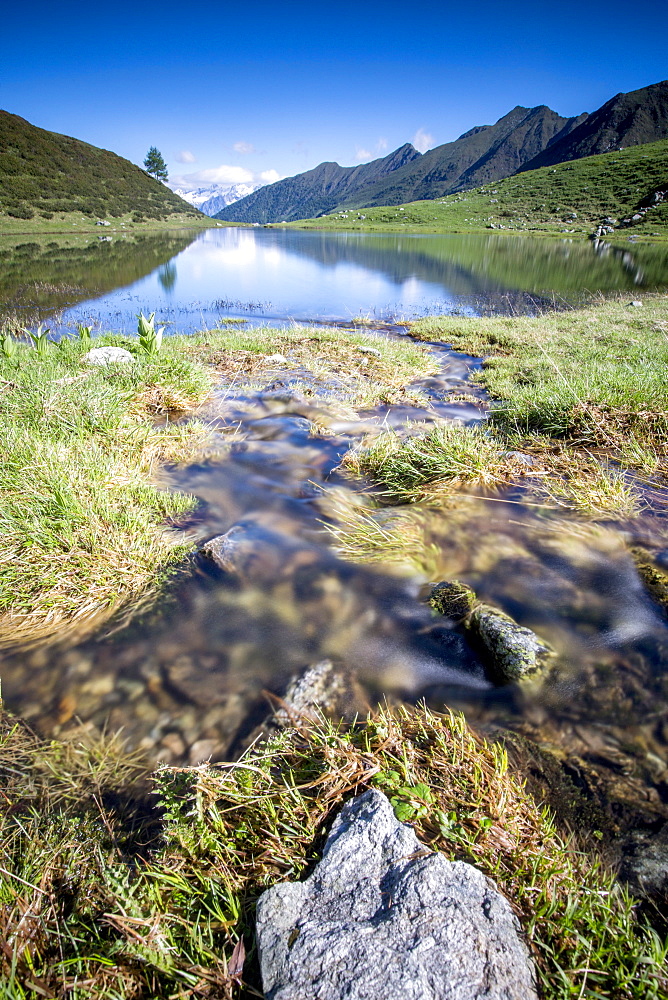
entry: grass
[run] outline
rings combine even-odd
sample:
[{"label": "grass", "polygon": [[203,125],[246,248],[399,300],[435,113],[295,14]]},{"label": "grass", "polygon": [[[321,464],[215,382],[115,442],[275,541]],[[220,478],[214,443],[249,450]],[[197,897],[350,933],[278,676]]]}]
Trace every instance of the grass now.
[{"label": "grass", "polygon": [[498,402],[491,415],[495,425],[520,434],[535,432],[611,448],[631,458],[634,450],[640,461],[659,454],[665,455],[668,444],[668,296],[643,296],[642,308],[629,307],[628,300],[599,302],[587,308],[532,317],[490,318],[434,317],[414,324],[412,334],[428,340],[439,339],[458,349],[485,356],[483,372],[473,377],[487,388]]},{"label": "grass", "polygon": [[[410,400],[412,396],[406,390],[406,384],[436,372],[438,365],[423,346],[409,340],[378,337],[356,330],[295,326],[282,328],[229,326],[221,330],[206,331],[177,341],[188,357],[214,366],[226,381],[236,386],[265,387],[268,379],[290,381],[290,391],[302,392],[306,395],[337,399],[355,407],[363,408],[385,403]],[[268,363],[267,358],[277,354],[284,355],[286,363]],[[371,346],[376,353],[366,353]]]},{"label": "grass", "polygon": [[[86,345],[69,339],[47,347],[44,358],[23,342],[13,357],[0,359],[0,643],[43,637],[74,628],[90,629],[123,605],[157,593],[164,578],[188,550],[167,527],[193,507],[195,499],[156,488],[154,475],[161,463],[193,460],[203,447],[207,431],[198,423],[154,425],[155,414],[183,412],[206,397],[217,374],[232,387],[247,383],[266,384],[266,379],[298,369],[297,389],[346,399],[331,418],[332,401],[321,414],[314,398],[312,419],[319,425],[328,419],[351,419],[357,416],[348,404],[371,406],[404,395],[404,382],[434,370],[433,362],[422,345],[376,339],[362,332],[301,329],[245,329],[234,327],[199,335],[165,337],[161,351],[149,357],[139,350],[138,341],[110,336],[96,338],[95,345],[116,344],[137,352],[132,365],[95,368],[81,363]],[[290,363],[277,368],[267,357],[285,351]],[[380,356],[356,350],[377,343]]]},{"label": "grass", "polygon": [[[159,462],[185,460],[202,444],[205,429],[198,425],[154,427],[154,413],[182,409],[208,393],[211,380],[205,369],[182,359],[170,348],[151,358],[138,356],[131,366],[91,367],[81,364],[85,346],[76,341],[63,341],[59,347],[50,346],[44,359],[23,343],[13,358],[0,360],[0,637],[4,642],[58,632],[79,623],[105,617],[121,604],[146,593],[186,551],[164,527],[194,506],[193,498],[161,490],[152,485],[152,475]],[[101,338],[97,343],[120,342],[117,338]]]},{"label": "grass", "polygon": [[443,423],[424,432],[405,436],[392,431],[379,435],[370,442],[348,452],[344,459],[344,467],[353,474],[370,475],[380,488],[383,500],[389,503],[408,503],[432,499],[455,489],[465,483],[487,483],[495,481],[502,464],[498,442],[483,428]]},{"label": "grass", "polygon": [[[653,191],[668,189],[668,139],[525,172],[472,189],[443,197],[403,204],[377,207],[347,207],[319,218],[290,223],[290,227],[371,231],[393,230],[428,232],[461,232],[500,229],[504,231],[588,235],[607,215],[620,221],[631,217]],[[616,229],[616,236],[634,234],[665,239],[668,235],[668,201],[651,210],[638,222]]]},{"label": "grass", "polygon": [[[277,882],[303,878],[318,857],[331,820],[347,798],[373,785],[388,794],[400,819],[413,824],[421,841],[449,858],[468,861],[495,880],[516,910],[536,962],[543,1000],[613,997],[617,1000],[657,1000],[666,995],[666,946],[638,913],[634,902],[595,858],[594,847],[565,842],[548,812],[539,806],[510,768],[503,745],[482,741],[456,713],[439,715],[420,709],[385,710],[345,731],[323,721],[303,730],[289,730],[254,748],[237,764],[160,769],[153,779],[162,814],[142,812],[141,803],[128,797],[128,780],[140,776],[136,760],[125,760],[118,743],[69,744],[45,743],[6,716],[0,717],[0,768],[4,788],[0,807],[0,932],[4,941],[1,995],[16,1000],[55,996],[107,1000],[152,1000],[156,997],[224,998],[261,995],[253,932],[253,905],[264,888]],[[248,954],[242,971],[234,976],[230,960],[241,938]]]}]

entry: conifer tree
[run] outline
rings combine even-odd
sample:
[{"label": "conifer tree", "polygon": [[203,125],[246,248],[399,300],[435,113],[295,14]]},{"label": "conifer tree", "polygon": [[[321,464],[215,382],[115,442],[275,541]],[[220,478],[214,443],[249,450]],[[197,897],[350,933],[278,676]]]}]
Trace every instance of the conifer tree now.
[{"label": "conifer tree", "polygon": [[166,182],[168,178],[167,166],[159,150],[155,146],[151,146],[148,151],[144,162],[144,166],[147,172],[159,180]]}]

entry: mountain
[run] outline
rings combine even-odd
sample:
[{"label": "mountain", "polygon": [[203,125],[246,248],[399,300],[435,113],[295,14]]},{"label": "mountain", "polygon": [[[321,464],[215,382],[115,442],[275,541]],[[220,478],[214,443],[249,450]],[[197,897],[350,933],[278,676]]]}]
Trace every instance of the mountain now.
[{"label": "mountain", "polygon": [[520,172],[642,143],[652,143],[668,137],[668,80],[613,98],[594,113],[565,119],[544,105],[532,108],[518,106],[492,125],[476,126],[453,141],[420,155],[409,143],[387,157],[359,167],[344,168],[335,163],[323,163],[312,170],[267,186],[217,213],[216,218],[241,222],[279,222],[318,217],[328,213],[433,199],[492,183]]},{"label": "mountain", "polygon": [[265,222],[290,221],[320,215],[333,209],[343,201],[353,196],[356,191],[371,184],[414,160],[419,160],[422,156],[409,142],[385,157],[354,167],[343,167],[333,162],[325,162],[309,171],[260,188],[252,194],[216,213],[215,218],[239,222]]},{"label": "mountain", "polygon": [[212,216],[229,205],[252,193],[263,185],[255,183],[239,183],[232,185],[214,184],[192,188],[181,185],[169,185],[175,194],[208,216]]},{"label": "mountain", "polygon": [[[668,233],[668,138],[652,143],[639,145],[519,173],[483,186],[434,199],[413,202],[402,206],[375,206],[348,212],[337,211],[327,216],[290,224],[304,229],[373,232],[390,231],[461,233],[488,230],[551,232],[585,235],[600,233],[603,238],[611,233],[635,235],[664,235]],[[663,259],[656,256],[652,280],[659,283],[662,267],[664,276],[668,268],[668,245]],[[536,253],[527,243],[522,254],[529,261]],[[554,251],[557,257],[568,257],[571,251],[562,247]],[[599,252],[607,254],[607,244],[602,242]]]},{"label": "mountain", "polygon": [[27,220],[38,214],[46,219],[73,212],[100,219],[106,216],[119,218],[132,212],[135,221],[181,217],[202,219],[201,213],[131,162],[115,154],[70,137],[38,128],[19,116],[0,110],[0,225],[4,215]]},{"label": "mountain", "polygon": [[518,106],[490,126],[478,126],[465,133],[453,142],[439,146],[425,153],[419,161],[403,167],[387,177],[355,192],[353,196],[340,202],[341,209],[399,204],[422,199],[439,197],[506,177],[514,173],[525,163],[561,137],[570,133],[587,115],[565,119],[544,105],[530,109]]},{"label": "mountain", "polygon": [[663,81],[635,91],[618,94],[589,116],[568,134],[558,138],[543,151],[522,166],[520,170],[530,170],[634,145],[655,142],[668,137],[668,81]]}]

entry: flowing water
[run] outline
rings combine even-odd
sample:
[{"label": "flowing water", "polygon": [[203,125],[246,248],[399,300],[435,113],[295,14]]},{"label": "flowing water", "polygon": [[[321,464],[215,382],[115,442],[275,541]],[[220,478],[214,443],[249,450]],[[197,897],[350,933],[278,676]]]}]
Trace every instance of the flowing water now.
[{"label": "flowing water", "polygon": [[[287,368],[263,389],[224,386],[199,414],[216,428],[217,446],[197,465],[165,470],[165,485],[196,494],[200,506],[182,530],[197,544],[231,530],[236,554],[233,573],[194,556],[159,607],[81,641],[70,640],[7,654],[1,669],[5,703],[47,733],[62,733],[81,725],[119,729],[157,761],[220,759],[238,752],[268,708],[264,691],[281,692],[291,675],[327,656],[354,672],[353,711],[384,697],[462,707],[482,725],[505,725],[569,754],[574,782],[650,828],[668,817],[668,627],[665,614],[642,588],[628,546],[650,543],[668,559],[668,519],[659,497],[634,521],[594,523],[536,504],[520,479],[503,491],[465,493],[437,509],[415,505],[408,511],[383,509],[382,518],[407,517],[424,552],[421,567],[360,565],[339,556],[329,531],[361,488],[341,472],[341,458],[368,430],[403,426],[407,419],[481,421],[487,405],[482,392],[468,386],[469,400],[449,402],[450,390],[460,390],[479,361],[434,344],[441,373],[418,384],[425,398],[419,407],[385,405],[353,416],[330,396],[304,398],[294,388],[304,374]],[[139,308],[171,316],[179,330],[216,322],[221,312],[284,323],[292,316],[327,321],[361,314],[387,319],[436,311],[534,308],[553,297],[575,301],[585,289],[659,287],[668,276],[662,253],[647,247],[600,251],[587,244],[518,241],[496,237],[385,237],[255,230],[213,230],[183,247],[124,288],[104,289],[102,271],[88,277],[87,293],[100,282],[100,297],[77,304],[60,299],[49,307],[61,326],[92,317],[102,326],[129,331]],[[539,685],[523,688],[494,686],[465,634],[434,618],[423,598],[429,582],[455,578],[469,582],[483,600],[495,604],[548,640],[559,653],[559,669]],[[49,312],[45,279],[39,303],[15,291],[14,304]],[[401,336],[399,329],[388,324],[377,336]]]}]

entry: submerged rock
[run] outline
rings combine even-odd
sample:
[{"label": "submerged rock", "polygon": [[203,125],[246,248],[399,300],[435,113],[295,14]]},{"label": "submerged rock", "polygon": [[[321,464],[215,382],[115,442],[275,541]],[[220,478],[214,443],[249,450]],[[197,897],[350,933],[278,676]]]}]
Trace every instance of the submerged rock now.
[{"label": "submerged rock", "polygon": [[345,714],[346,704],[351,698],[350,681],[343,669],[334,665],[331,660],[325,659],[309,667],[302,673],[291,678],[280,706],[274,714],[272,722],[282,727],[286,727],[307,719],[315,719],[319,708],[323,713],[340,717]]},{"label": "submerged rock", "polygon": [[534,675],[548,665],[555,655],[551,647],[528,628],[521,626],[505,613],[489,605],[478,602],[475,592],[467,585],[456,580],[442,582],[433,587],[428,599],[433,609],[453,622],[462,622],[481,644],[489,656],[488,668],[494,679],[502,683],[515,682]]},{"label": "submerged rock", "polygon": [[260,897],[257,907],[257,939],[264,991],[268,1000],[385,1000],[397,997],[422,1000],[536,1000],[533,967],[511,907],[492,881],[466,862],[452,862],[424,848],[411,828],[398,821],[386,796],[373,789],[347,803],[333,823],[320,863],[306,882],[275,885]]},{"label": "submerged rock", "polygon": [[653,834],[642,831],[636,831],[625,845],[625,856],[622,862],[620,874],[636,895],[650,899],[664,907],[668,904],[668,823],[657,833]]},{"label": "submerged rock", "polygon": [[462,620],[472,611],[476,601],[475,592],[465,584],[457,580],[449,582],[442,582],[434,586],[429,596],[429,604],[437,613],[454,621]]},{"label": "submerged rock", "polygon": [[660,569],[659,566],[665,567],[666,559],[664,549],[652,554],[638,546],[630,549],[639,576],[647,590],[658,603],[668,609],[668,574],[664,568]]},{"label": "submerged rock", "polygon": [[480,604],[473,610],[466,624],[476,636],[490,656],[492,670],[499,681],[506,682],[514,682],[534,675],[549,665],[555,654],[551,647],[531,630],[518,624],[515,620],[498,609],[486,604]]}]

